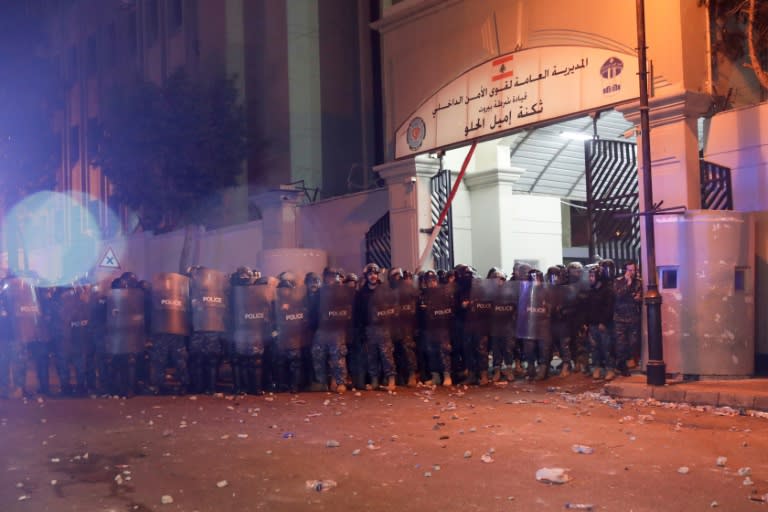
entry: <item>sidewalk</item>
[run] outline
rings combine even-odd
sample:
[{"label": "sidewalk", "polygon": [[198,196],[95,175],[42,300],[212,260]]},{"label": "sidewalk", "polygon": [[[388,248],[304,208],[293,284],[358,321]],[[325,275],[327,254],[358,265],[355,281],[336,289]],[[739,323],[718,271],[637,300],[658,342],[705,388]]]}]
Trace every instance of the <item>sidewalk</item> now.
[{"label": "sidewalk", "polygon": [[667,381],[666,386],[649,386],[646,382],[646,375],[635,375],[625,378],[621,377],[605,385],[605,392],[616,398],[652,398],[659,401],[670,402],[685,402],[697,405],[704,405],[750,409],[768,411],[768,378],[762,378],[731,380]]}]

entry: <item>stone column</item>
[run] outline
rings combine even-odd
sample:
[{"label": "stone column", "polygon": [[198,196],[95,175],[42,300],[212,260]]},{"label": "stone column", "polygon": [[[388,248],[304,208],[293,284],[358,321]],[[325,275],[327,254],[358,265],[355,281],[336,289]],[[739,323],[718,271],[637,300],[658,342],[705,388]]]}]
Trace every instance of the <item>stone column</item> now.
[{"label": "stone column", "polygon": [[423,155],[414,158],[391,162],[374,167],[374,169],[387,183],[389,195],[390,228],[392,261],[392,266],[412,270],[416,268],[420,256],[428,241],[429,234],[420,231],[432,227],[430,208],[430,178],[438,172],[440,167],[439,159]]},{"label": "stone column", "polygon": [[255,196],[254,201],[261,211],[262,217],[263,249],[292,248],[298,248],[297,207],[303,196],[303,192],[291,186],[281,186],[280,188],[269,190]]}]

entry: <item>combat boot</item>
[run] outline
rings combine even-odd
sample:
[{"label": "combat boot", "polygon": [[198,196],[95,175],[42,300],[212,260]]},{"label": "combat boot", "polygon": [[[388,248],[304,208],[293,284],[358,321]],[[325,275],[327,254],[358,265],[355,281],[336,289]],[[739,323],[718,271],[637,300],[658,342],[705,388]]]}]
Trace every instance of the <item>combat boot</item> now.
[{"label": "combat boot", "polygon": [[521,360],[516,360],[514,363],[514,376],[517,377],[522,377],[526,375],[526,371]]},{"label": "combat boot", "polygon": [[439,372],[431,372],[431,381],[429,381],[430,384],[435,386],[440,385],[441,381]]},{"label": "combat boot", "polygon": [[345,384],[341,383],[336,386],[335,392],[339,394],[343,394],[345,393],[347,389]]},{"label": "combat boot", "polygon": [[389,376],[387,380],[386,390],[390,391],[394,391],[396,388],[395,376]]},{"label": "combat boot", "polygon": [[452,379],[450,373],[451,372],[444,372],[443,375],[442,384],[444,387],[448,387],[452,386]]},{"label": "combat boot", "polygon": [[378,377],[371,377],[371,383],[367,386],[365,387],[369,390],[375,390],[379,389],[380,385]]},{"label": "combat boot", "polygon": [[597,380],[601,379],[602,375],[602,372],[600,368],[598,367],[597,367],[593,369],[592,374],[592,378],[596,380]]},{"label": "combat boot", "polygon": [[515,381],[515,376],[514,367],[511,365],[507,365],[509,366],[506,366],[503,372],[504,379],[509,382],[511,382]]},{"label": "combat boot", "polygon": [[489,382],[488,376],[488,372],[486,371],[481,371],[478,383],[479,386],[486,386]]},{"label": "combat boot", "polygon": [[310,391],[313,392],[327,392],[328,390],[328,386],[322,382],[318,382],[316,381],[311,383],[310,387]]},{"label": "combat boot", "polygon": [[534,380],[538,381],[542,381],[546,379],[547,379],[548,373],[548,366],[545,364],[541,364],[537,367],[534,379]]},{"label": "combat boot", "polygon": [[606,381],[610,381],[614,379],[616,377],[616,373],[612,369],[608,369],[605,375],[605,379]]},{"label": "combat boot", "polygon": [[499,382],[501,378],[501,369],[498,367],[494,367],[492,377],[492,381],[495,382]]},{"label": "combat boot", "polygon": [[408,377],[407,386],[408,387],[416,387],[417,385],[417,377],[415,372],[411,372]]},{"label": "combat boot", "polygon": [[563,362],[562,366],[561,364],[560,375],[562,377],[568,377],[571,373],[570,363],[566,362]]}]

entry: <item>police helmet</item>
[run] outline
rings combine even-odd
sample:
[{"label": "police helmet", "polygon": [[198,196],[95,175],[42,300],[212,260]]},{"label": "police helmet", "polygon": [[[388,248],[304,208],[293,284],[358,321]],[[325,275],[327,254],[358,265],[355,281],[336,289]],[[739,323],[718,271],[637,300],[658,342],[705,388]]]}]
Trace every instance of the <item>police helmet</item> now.
[{"label": "police helmet", "polygon": [[599,276],[600,280],[605,282],[609,282],[614,280],[616,276],[616,265],[612,259],[602,259],[598,264],[600,271]]},{"label": "police helmet", "polygon": [[544,276],[543,274],[540,270],[533,268],[528,271],[528,280],[533,282],[542,283],[544,282]]},{"label": "police helmet", "polygon": [[492,267],[488,272],[486,277],[488,278],[486,279],[493,279],[506,280],[506,275],[502,270],[497,267]]},{"label": "police helmet", "polygon": [[380,267],[375,263],[369,263],[364,267],[363,271],[363,275],[366,277],[370,274],[374,274],[378,275],[381,271]]}]

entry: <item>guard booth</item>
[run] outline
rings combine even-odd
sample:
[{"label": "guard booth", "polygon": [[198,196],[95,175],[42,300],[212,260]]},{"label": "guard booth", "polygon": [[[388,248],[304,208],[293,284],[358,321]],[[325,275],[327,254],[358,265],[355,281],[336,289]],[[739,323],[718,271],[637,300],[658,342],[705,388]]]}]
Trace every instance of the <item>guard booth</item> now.
[{"label": "guard booth", "polygon": [[754,267],[752,262],[755,254],[753,221],[748,214],[722,210],[691,210],[682,215],[659,216],[655,220],[656,237],[664,242],[656,245],[659,289],[662,296],[662,323],[665,360],[668,372],[697,377],[749,377],[755,370]]}]

